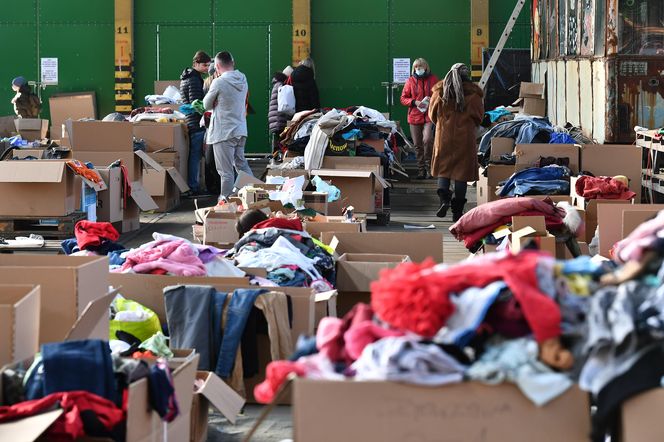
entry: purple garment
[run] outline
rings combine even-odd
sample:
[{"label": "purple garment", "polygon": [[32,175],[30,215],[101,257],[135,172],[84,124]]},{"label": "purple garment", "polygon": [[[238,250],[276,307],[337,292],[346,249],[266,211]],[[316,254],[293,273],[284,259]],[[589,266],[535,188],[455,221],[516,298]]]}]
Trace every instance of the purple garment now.
[{"label": "purple garment", "polygon": [[211,246],[199,245],[195,245],[198,252],[198,256],[201,261],[206,264],[217,258],[219,256],[223,256],[224,251],[215,247]]}]

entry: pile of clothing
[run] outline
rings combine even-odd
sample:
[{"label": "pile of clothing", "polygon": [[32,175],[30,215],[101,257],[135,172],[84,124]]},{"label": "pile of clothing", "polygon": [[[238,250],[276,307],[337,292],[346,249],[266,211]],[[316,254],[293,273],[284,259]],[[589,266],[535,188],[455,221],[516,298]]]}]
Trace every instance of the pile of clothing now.
[{"label": "pile of clothing", "polygon": [[83,220],[76,223],[74,231],[75,238],[68,239],[61,241],[61,248],[66,255],[77,256],[112,255],[126,251],[124,246],[116,242],[120,235],[111,223],[103,222],[94,222]]},{"label": "pile of clothing", "polygon": [[569,195],[570,189],[569,177],[572,171],[567,167],[553,164],[543,167],[535,167],[522,170],[515,173],[507,180],[497,192],[500,197],[508,197],[532,195]]},{"label": "pile of clothing", "polygon": [[245,234],[228,253],[228,257],[234,259],[238,267],[251,268],[263,268],[267,270],[267,281],[258,279],[259,285],[270,286],[311,287],[320,292],[331,290],[336,279],[335,264],[331,251],[328,247],[305,232],[300,219],[271,218],[255,225],[252,230]]},{"label": "pile of clothing", "polygon": [[502,137],[514,139],[516,144],[549,143],[554,128],[546,117],[517,116],[514,120],[499,123],[492,128],[483,136],[479,145],[478,152],[479,161],[481,165],[486,166],[489,162],[491,155],[491,139],[495,137]]},{"label": "pile of clothing", "polygon": [[580,352],[585,322],[584,310],[599,277],[609,270],[585,257],[573,261],[557,262],[551,257],[535,251],[526,251],[518,255],[493,254],[451,266],[445,265],[406,263],[382,273],[380,279],[372,284],[371,306],[359,304],[343,318],[326,318],[321,321],[315,338],[299,338],[294,356],[287,361],[272,362],[267,368],[266,380],[254,390],[255,397],[262,402],[269,402],[290,374],[316,379],[388,380],[424,385],[441,385],[471,380],[494,384],[506,381],[514,382],[535,405],[542,406],[562,394],[573,385],[572,374],[582,359]]},{"label": "pile of clothing", "polygon": [[200,355],[198,370],[213,371],[240,394],[244,395],[244,379],[257,375],[260,369],[258,355],[257,335],[262,334],[269,334],[271,356],[273,360],[283,359],[292,353],[293,347],[291,335],[292,313],[291,299],[285,293],[263,289],[237,289],[230,293],[217,291],[214,287],[198,285],[194,286],[180,285],[164,288],[164,299],[171,345],[176,348],[195,348]]},{"label": "pile of clothing", "polygon": [[113,440],[125,440],[126,430],[127,388],[130,384],[144,378],[148,378],[150,404],[165,422],[172,422],[180,413],[171,374],[166,359],[125,358],[111,355],[108,342],[99,340],[86,340],[44,344],[40,352],[29,365],[20,363],[3,371],[2,382],[4,406],[0,406],[0,423],[32,416],[58,408],[64,412],[47,431],[46,435],[49,440],[74,440],[85,437],[109,438]]},{"label": "pile of clothing", "polygon": [[190,241],[180,237],[155,232],[152,236],[154,240],[137,248],[126,251],[114,252],[109,254],[111,272],[120,273],[135,273],[165,275],[187,276],[243,277],[245,273],[233,265],[231,261],[224,257],[225,251],[210,246],[195,244]]},{"label": "pile of clothing", "polygon": [[625,176],[607,177],[603,176],[597,177],[587,174],[580,176],[576,182],[575,189],[577,194],[587,199],[605,199],[630,200],[636,196],[636,193],[630,190],[628,180]]},{"label": "pile of clothing", "polygon": [[540,200],[523,196],[522,198],[506,198],[477,206],[462,216],[460,220],[450,227],[450,231],[457,240],[463,241],[466,248],[472,251],[476,251],[481,247],[483,239],[502,227],[511,223],[512,216],[544,216],[547,230],[555,234],[573,236],[583,228],[581,218],[576,210],[570,204],[560,203],[556,206],[550,199]]}]

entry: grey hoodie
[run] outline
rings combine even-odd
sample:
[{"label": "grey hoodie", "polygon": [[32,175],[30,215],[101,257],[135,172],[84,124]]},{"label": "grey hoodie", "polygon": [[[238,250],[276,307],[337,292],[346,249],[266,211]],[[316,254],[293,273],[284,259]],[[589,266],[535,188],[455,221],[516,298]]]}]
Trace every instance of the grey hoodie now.
[{"label": "grey hoodie", "polygon": [[210,126],[207,132],[207,144],[219,143],[233,138],[247,136],[246,109],[246,102],[248,91],[248,85],[245,75],[237,70],[224,73],[212,82],[210,89],[203,101],[206,110],[212,110]]}]

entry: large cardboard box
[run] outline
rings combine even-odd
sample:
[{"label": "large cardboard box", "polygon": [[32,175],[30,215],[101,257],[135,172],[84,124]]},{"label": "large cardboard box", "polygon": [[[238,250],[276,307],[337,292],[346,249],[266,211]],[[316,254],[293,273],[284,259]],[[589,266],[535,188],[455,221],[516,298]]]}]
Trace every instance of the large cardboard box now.
[{"label": "large cardboard box", "polygon": [[499,184],[507,180],[510,176],[514,174],[514,166],[508,165],[499,165],[493,164],[484,169],[480,169],[479,178],[477,186],[477,204],[486,204],[484,203],[495,201],[501,198],[496,193]]},{"label": "large cardboard box", "polygon": [[347,253],[342,255],[337,261],[337,288],[339,291],[358,292],[370,292],[370,286],[371,282],[378,280],[379,276],[381,270],[395,267],[404,262],[409,262],[410,258],[405,255],[371,254],[364,253]]},{"label": "large cardboard box", "polygon": [[202,232],[202,238],[203,244],[232,245],[236,243],[240,238],[236,228],[236,223],[241,214],[236,212],[224,212],[211,210],[198,211],[201,215],[203,223]]},{"label": "large cardboard box", "polygon": [[343,217],[330,217],[325,217],[326,221],[317,222],[309,221],[304,223],[304,229],[313,237],[320,240],[322,232],[349,232],[354,233],[365,232],[367,231],[366,222],[366,218],[363,219],[357,222],[344,222]]},{"label": "large cardboard box", "polygon": [[92,163],[96,168],[105,168],[119,160],[126,166],[131,181],[141,181],[143,176],[143,167],[141,158],[135,153],[130,151],[122,152],[88,152],[74,151],[74,157],[80,161]]},{"label": "large cardboard box", "polygon": [[164,168],[173,167],[178,168],[180,164],[180,160],[179,153],[173,150],[165,149],[156,152],[152,152],[148,155]]},{"label": "large cardboard box", "polygon": [[425,387],[392,382],[320,381],[296,379],[293,388],[293,411],[294,439],[300,441],[335,442],[339,441],[352,442],[378,441],[385,442],[420,441],[545,442],[581,442],[587,440],[590,429],[589,406],[586,394],[574,387],[544,406],[538,408],[524,396],[515,385],[509,383],[493,386],[472,382],[436,387]]},{"label": "large cardboard box", "polygon": [[443,262],[443,232],[410,232],[406,233],[388,232],[373,232],[361,233],[339,232],[322,232],[322,242],[332,246],[339,255],[346,253],[360,253],[406,255],[414,262],[421,262],[428,258],[432,258],[437,263]]},{"label": "large cardboard box", "polygon": [[79,121],[67,120],[65,123],[71,146],[77,157],[80,152],[133,152],[134,148],[132,129],[132,124],[128,122],[102,121]]},{"label": "large cardboard box", "polygon": [[325,156],[322,165],[321,169],[348,170],[364,170],[373,171],[378,176],[383,176],[381,159],[378,157],[361,157]]},{"label": "large cardboard box", "polygon": [[546,116],[546,100],[539,98],[521,98],[515,102],[514,105],[519,105],[521,108],[521,113],[526,115],[533,116]]},{"label": "large cardboard box", "polygon": [[549,253],[555,257],[557,252],[556,241],[555,237],[546,230],[545,220],[543,216],[514,216],[512,219],[511,248],[513,253],[519,253],[529,242],[534,241],[540,250]]},{"label": "large cardboard box", "polygon": [[491,138],[491,150],[490,161],[496,161],[500,160],[501,156],[505,155],[509,155],[513,154],[515,146],[515,140],[512,138],[499,137]]},{"label": "large cardboard box", "polygon": [[580,170],[580,146],[571,144],[518,144],[515,149],[516,157],[515,171],[519,171],[525,169],[533,167],[537,167],[537,163],[541,157],[569,158],[569,167],[574,175],[578,174]]},{"label": "large cardboard box", "polygon": [[28,358],[39,350],[39,331],[41,290],[39,285],[5,285],[4,280],[0,288],[0,367],[18,361]]},{"label": "large cardboard box", "polygon": [[[39,343],[61,341],[89,303],[105,295],[108,291],[108,259],[104,257],[79,257],[59,255],[19,254],[12,255],[0,254],[0,281],[5,284],[28,284],[41,286],[41,302],[39,328]],[[103,339],[108,338],[108,318],[106,318],[105,331],[103,322],[99,324],[94,336]]]},{"label": "large cardboard box", "polygon": [[[357,213],[372,214],[383,210],[383,191],[390,185],[372,170],[351,170],[329,169],[311,170],[311,176],[318,176],[325,181],[329,181],[341,191],[340,205],[345,206],[352,205]],[[335,215],[341,215],[341,213],[334,213],[330,206],[330,214]]]},{"label": "large cardboard box", "polygon": [[108,222],[113,223],[122,221],[124,213],[123,206],[123,181],[121,169],[118,167],[110,168],[98,168],[97,170],[106,183],[108,188],[104,191],[98,192],[97,197],[97,220],[100,222]]},{"label": "large cardboard box", "polygon": [[39,161],[22,161],[0,162],[0,192],[4,196],[0,201],[0,216],[8,217],[15,216],[49,216],[56,217],[69,215],[75,211],[77,206],[74,174],[64,161],[54,160],[41,160]]},{"label": "large cardboard box", "polygon": [[664,204],[630,204],[625,202],[618,204],[599,204],[597,210],[597,215],[599,234],[599,254],[609,259],[610,251],[614,244],[624,238],[622,234],[623,230],[623,212],[647,212],[651,216],[655,216],[659,211],[664,210]]},{"label": "large cardboard box", "polygon": [[74,93],[63,93],[54,95],[49,98],[49,103],[51,123],[51,138],[60,139],[63,137],[62,127],[66,120],[70,119],[74,121],[84,119],[91,119],[96,120],[97,116],[96,109],[96,97],[95,92],[78,92]]},{"label": "large cardboard box", "polygon": [[642,147],[633,145],[582,145],[580,150],[581,162],[581,170],[589,172],[596,176],[607,176],[612,177],[618,175],[623,175],[627,177],[629,181],[629,189],[636,193],[635,202],[640,204],[641,198],[642,152]]},{"label": "large cardboard box", "polygon": [[521,98],[544,98],[545,85],[543,83],[539,83],[521,82],[519,96]]},{"label": "large cardboard box", "polygon": [[156,162],[150,164],[154,168],[148,169],[144,172],[143,183],[145,189],[153,198],[158,206],[157,211],[162,212],[170,211],[180,205],[180,194],[189,190],[187,183],[174,167],[164,168]]},{"label": "large cardboard box", "polygon": [[303,196],[304,206],[309,209],[315,210],[318,214],[327,215],[328,213],[328,195],[327,193],[312,191],[304,191]]},{"label": "large cardboard box", "polygon": [[217,409],[231,424],[235,424],[238,415],[241,411],[246,401],[234,391],[212,372],[198,371],[195,378],[202,384],[194,393],[191,415],[191,433],[190,442],[206,442],[208,433],[209,421],[209,409],[211,406]]},{"label": "large cardboard box", "polygon": [[622,441],[627,442],[661,442],[664,438],[664,423],[661,418],[660,410],[664,401],[664,389],[660,388],[654,388],[631,398],[625,401],[622,406],[621,417]]},{"label": "large cardboard box", "polygon": [[44,119],[37,119],[19,118],[14,120],[14,123],[16,131],[24,140],[30,141],[41,140],[48,136],[49,121]]},{"label": "large cardboard box", "polygon": [[[172,422],[165,423],[150,404],[150,388],[148,378],[144,378],[130,384],[127,391],[126,408],[126,432],[123,439],[127,442],[139,442],[163,440],[184,441],[190,438],[193,389],[199,355],[192,350],[177,350],[173,350],[175,357],[167,362],[171,371],[173,385],[178,402],[179,414]],[[0,439],[28,441],[37,440],[60,416],[63,412],[60,408],[46,413],[0,425]],[[107,439],[87,438],[78,439],[84,441],[104,441]],[[32,358],[24,361],[24,365],[30,365]]]},{"label": "large cardboard box", "polygon": [[166,150],[177,154],[177,164],[174,165],[182,177],[187,181],[188,175],[189,139],[186,125],[182,123],[137,122],[133,124],[133,133],[136,138],[144,140],[146,144],[147,153],[158,151],[164,152]]}]

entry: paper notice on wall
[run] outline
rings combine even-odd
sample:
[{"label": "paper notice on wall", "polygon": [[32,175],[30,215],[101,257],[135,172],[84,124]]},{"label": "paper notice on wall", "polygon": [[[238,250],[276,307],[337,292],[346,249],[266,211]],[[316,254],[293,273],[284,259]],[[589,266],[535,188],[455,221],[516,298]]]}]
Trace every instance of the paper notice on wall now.
[{"label": "paper notice on wall", "polygon": [[410,58],[393,58],[393,82],[402,84],[406,82],[410,76]]},{"label": "paper notice on wall", "polygon": [[58,58],[41,58],[41,83],[45,85],[58,85]]}]

